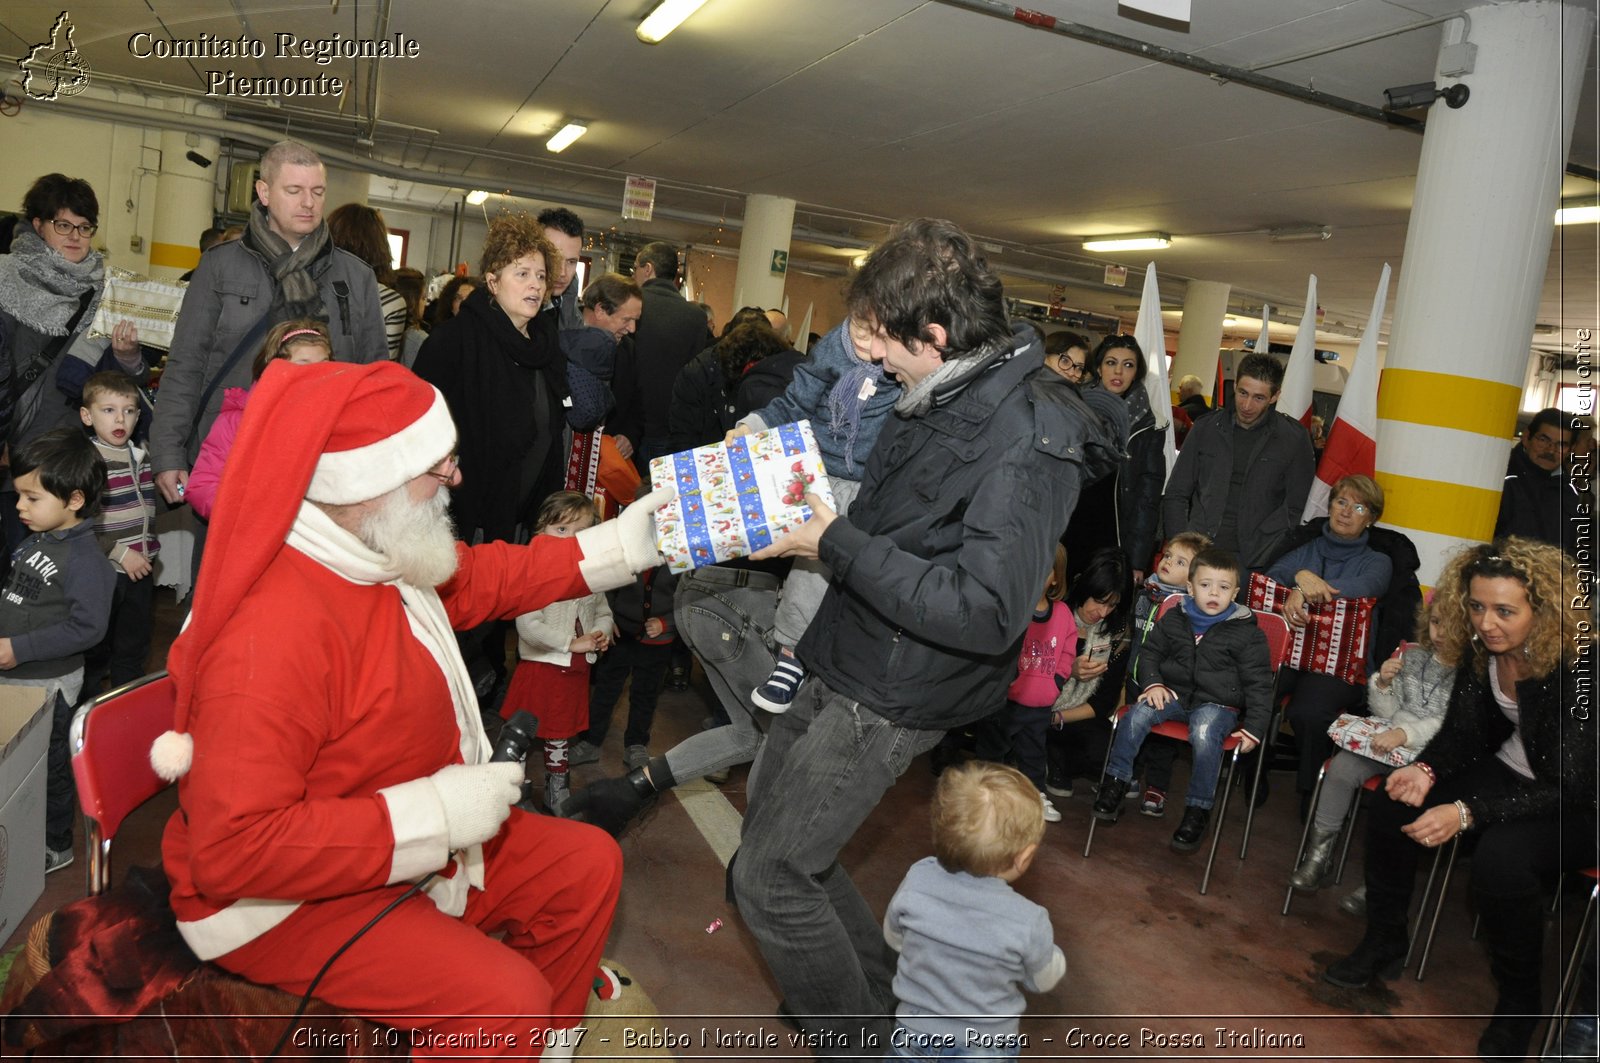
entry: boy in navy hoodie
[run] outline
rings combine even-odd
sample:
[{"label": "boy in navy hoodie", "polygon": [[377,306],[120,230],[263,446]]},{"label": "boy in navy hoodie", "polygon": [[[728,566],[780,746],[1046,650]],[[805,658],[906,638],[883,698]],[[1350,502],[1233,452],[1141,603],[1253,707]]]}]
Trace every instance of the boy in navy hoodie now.
[{"label": "boy in navy hoodie", "polygon": [[76,429],[61,429],[37,438],[11,455],[11,471],[18,495],[17,512],[30,534],[13,553],[11,568],[0,595],[0,683],[44,686],[52,707],[52,727],[47,759],[46,874],[73,862],[73,821],[75,794],[68,741],[71,716],[83,683],[84,653],[98,644],[106,632],[116,577],[95,537],[93,521],[106,487],[105,467],[91,442]]},{"label": "boy in navy hoodie", "polygon": [[1239,565],[1231,553],[1213,547],[1198,554],[1191,563],[1187,596],[1154,625],[1144,643],[1139,672],[1141,692],[1115,731],[1105,776],[1092,811],[1097,819],[1114,824],[1133,773],[1133,761],[1151,729],[1161,721],[1187,722],[1193,761],[1184,816],[1170,843],[1177,852],[1193,852],[1207,827],[1221,768],[1224,740],[1236,734],[1243,754],[1258,746],[1269,716],[1273,682],[1268,645],[1250,609],[1233,601],[1239,584]]}]

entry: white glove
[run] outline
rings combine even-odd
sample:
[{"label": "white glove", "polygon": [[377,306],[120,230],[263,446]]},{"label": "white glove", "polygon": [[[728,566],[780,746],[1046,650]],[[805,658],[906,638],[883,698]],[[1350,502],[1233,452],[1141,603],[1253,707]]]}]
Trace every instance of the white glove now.
[{"label": "white glove", "polygon": [[654,516],[656,510],[674,500],[678,496],[675,486],[666,486],[637,498],[616,519],[620,541],[626,564],[632,572],[638,573],[662,564],[665,560],[656,548]]},{"label": "white glove", "polygon": [[524,765],[514,762],[495,762],[475,765],[458,764],[448,765],[429,777],[445,813],[449,850],[454,851],[490,840],[509,817],[511,808],[521,797]]}]

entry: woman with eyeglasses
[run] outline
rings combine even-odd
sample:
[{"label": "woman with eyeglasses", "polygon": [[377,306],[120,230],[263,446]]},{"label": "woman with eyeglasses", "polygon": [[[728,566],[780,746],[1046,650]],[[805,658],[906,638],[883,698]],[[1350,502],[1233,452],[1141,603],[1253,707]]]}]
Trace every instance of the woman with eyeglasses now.
[{"label": "woman with eyeglasses", "polygon": [[98,221],[98,199],[88,182],[53,172],[37,179],[24,196],[22,211],[28,226],[18,226],[8,256],[0,256],[0,378],[10,382],[0,393],[0,438],[12,449],[57,427],[77,424],[83,384],[97,371],[117,368],[139,379],[145,371],[134,325],[126,320],[115,325],[110,344],[87,336],[105,285],[105,260],[91,245]]},{"label": "woman with eyeglasses", "polygon": [[1463,549],[1448,564],[1435,585],[1440,631],[1434,653],[1456,670],[1442,727],[1413,763],[1390,774],[1368,818],[1365,867],[1367,929],[1356,950],[1328,967],[1323,977],[1336,986],[1359,989],[1375,977],[1394,977],[1408,949],[1407,914],[1419,858],[1467,831],[1478,840],[1471,864],[1472,890],[1498,994],[1492,1018],[1477,1043],[1480,1058],[1523,1060],[1541,1016],[1545,919],[1544,883],[1559,872],[1596,865],[1596,734],[1593,706],[1594,661],[1588,631],[1587,590],[1573,561],[1552,545],[1513,537]]},{"label": "woman with eyeglasses", "polygon": [[[1293,588],[1281,610],[1291,628],[1305,627],[1312,607],[1342,599],[1377,598],[1389,591],[1394,565],[1389,555],[1373,548],[1369,530],[1382,514],[1385,499],[1381,487],[1369,477],[1354,474],[1340,479],[1332,489],[1328,518],[1316,537],[1283,555],[1267,569],[1266,576]],[[1365,683],[1348,683],[1331,675],[1285,668],[1280,678],[1281,688],[1292,692],[1286,712],[1300,750],[1296,786],[1301,795],[1301,815],[1305,816],[1320,767],[1333,750],[1326,730],[1340,714],[1354,710],[1364,699]]]}]

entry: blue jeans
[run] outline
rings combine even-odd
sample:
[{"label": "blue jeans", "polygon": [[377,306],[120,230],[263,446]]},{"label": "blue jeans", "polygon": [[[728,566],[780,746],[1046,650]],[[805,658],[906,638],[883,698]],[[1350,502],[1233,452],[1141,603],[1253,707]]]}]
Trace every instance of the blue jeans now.
[{"label": "blue jeans", "polygon": [[1193,764],[1185,800],[1187,805],[1207,809],[1212,808],[1221,767],[1223,742],[1238,726],[1236,710],[1214,703],[1203,703],[1188,710],[1175,698],[1159,711],[1141,701],[1132,705],[1116,728],[1107,768],[1109,775],[1125,782],[1133,778],[1133,761],[1152,728],[1161,722],[1179,722],[1188,724]]},{"label": "blue jeans", "polygon": [[756,711],[749,701],[750,692],[766,679],[776,660],[771,637],[779,585],[777,577],[758,571],[710,566],[683,575],[674,590],[674,622],[683,640],[698,660],[731,723],[694,734],[667,752],[666,758],[673,777],[680,783],[754,759],[765,737],[758,721],[771,721],[772,714]]},{"label": "blue jeans", "polygon": [[879,920],[837,860],[841,850],[915,756],[933,747],[943,732],[900,726],[833,690],[814,675],[805,680],[788,712],[774,718],[751,784],[741,846],[730,869],[736,903],[792,1013],[808,1033],[822,1036],[818,1056],[878,1059],[888,1047],[895,1001],[891,986],[897,958],[884,939]]},{"label": "blue jeans", "polygon": [[980,1047],[968,1048],[961,1044],[947,1045],[937,1038],[931,1039],[926,1035],[898,1025],[891,1038],[890,1050],[883,1058],[928,1061],[952,1059],[975,1059],[989,1061],[993,1063],[1014,1063],[1018,1058],[1017,1053],[1008,1053],[1000,1049]]}]

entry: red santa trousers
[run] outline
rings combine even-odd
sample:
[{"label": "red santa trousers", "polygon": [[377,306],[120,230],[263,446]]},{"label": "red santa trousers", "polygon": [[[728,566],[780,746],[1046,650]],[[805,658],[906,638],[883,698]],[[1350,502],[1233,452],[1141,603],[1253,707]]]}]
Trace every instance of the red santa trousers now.
[{"label": "red santa trousers", "polygon": [[[539,1058],[544,1029],[567,1029],[580,1024],[611,924],[622,881],[621,853],[611,836],[589,825],[512,810],[511,819],[485,847],[485,890],[471,892],[466,912],[459,920],[443,913],[424,895],[414,896],[384,917],[333,964],[313,995],[339,1008],[395,1027],[415,1058],[485,1057]],[[405,888],[398,886],[308,903],[267,934],[217,959],[217,964],[246,978],[300,994],[331,955]],[[487,936],[503,931],[503,942]]]}]

